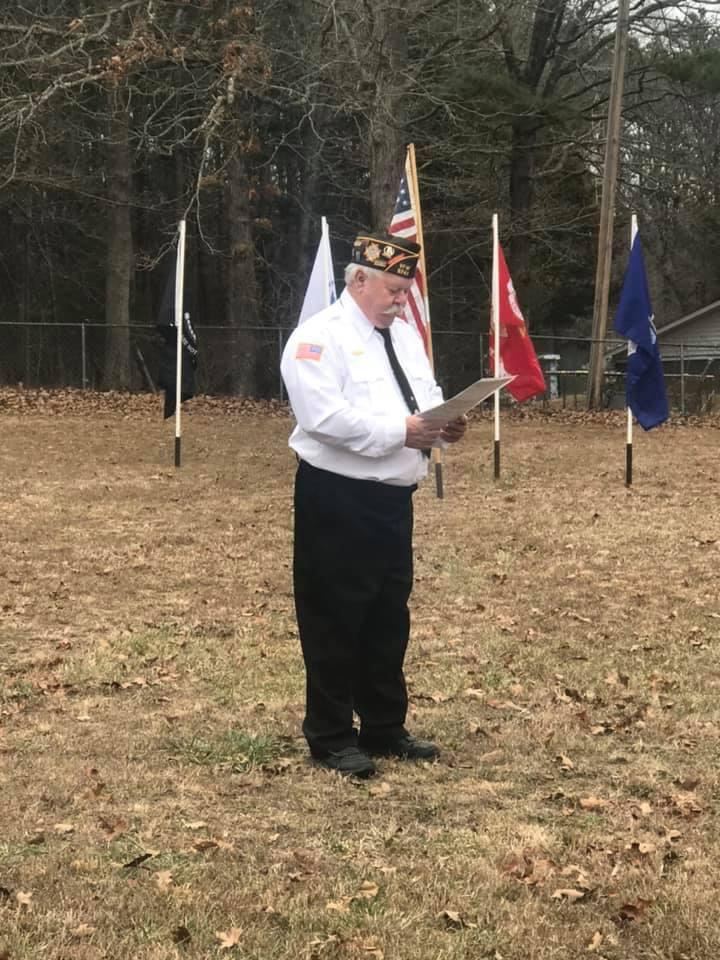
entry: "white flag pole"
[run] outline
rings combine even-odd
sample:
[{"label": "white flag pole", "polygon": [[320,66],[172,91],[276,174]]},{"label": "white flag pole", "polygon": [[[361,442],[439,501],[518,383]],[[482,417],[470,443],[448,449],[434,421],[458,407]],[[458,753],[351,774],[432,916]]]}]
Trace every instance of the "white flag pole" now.
[{"label": "white flag pole", "polygon": [[[628,487],[632,485],[633,460],[633,418],[631,408],[627,406],[626,456],[626,463],[625,482]],[[632,252],[633,245],[638,232],[637,216],[634,213],[631,218],[631,232],[630,251]],[[630,343],[628,343],[628,357],[631,350]],[[626,381],[627,379],[627,370],[626,372]]]},{"label": "white flag pole", "polygon": [[185,261],[185,243],[186,223],[184,219],[179,222],[179,230],[177,251],[175,285],[175,308],[174,313],[177,335],[176,358],[176,394],[175,417],[175,467],[181,467],[181,413],[182,391],[182,373],[183,321],[184,267]]},{"label": "white flag pole", "polygon": [[336,299],[332,253],[330,245],[329,228],[326,217],[321,217],[321,236],[315,255],[298,320],[298,325],[302,324],[305,320],[329,306]]},{"label": "white flag pole", "polygon": [[328,222],[326,216],[321,216],[321,237],[323,252],[323,290],[327,293],[329,291],[330,279],[330,273],[331,267],[328,261],[328,257],[330,249],[329,232]]},{"label": "white flag pole", "polygon": [[[493,237],[492,288],[491,321],[493,341],[494,359],[494,378],[500,378],[500,316],[499,291],[499,238],[498,215],[493,213],[492,223]],[[500,477],[500,391],[496,390],[494,396],[494,476],[496,480]]]}]

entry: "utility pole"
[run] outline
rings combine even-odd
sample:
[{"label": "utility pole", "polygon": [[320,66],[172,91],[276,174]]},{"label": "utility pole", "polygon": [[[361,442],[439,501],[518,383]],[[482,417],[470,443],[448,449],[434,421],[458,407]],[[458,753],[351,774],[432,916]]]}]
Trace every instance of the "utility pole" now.
[{"label": "utility pole", "polygon": [[587,397],[588,409],[601,408],[604,373],[604,340],[607,328],[609,292],[612,257],[613,227],[617,178],[625,68],[629,29],[629,0],[619,0],[613,66],[611,80],[600,218],[590,361],[588,373]]}]

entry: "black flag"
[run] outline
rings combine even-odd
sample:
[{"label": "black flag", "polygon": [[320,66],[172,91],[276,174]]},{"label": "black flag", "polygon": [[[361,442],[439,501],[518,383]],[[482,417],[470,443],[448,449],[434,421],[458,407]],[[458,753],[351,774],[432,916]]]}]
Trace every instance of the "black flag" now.
[{"label": "black flag", "polygon": [[[177,329],[175,323],[175,286],[176,266],[174,262],[168,279],[158,320],[157,327],[163,341],[160,352],[158,386],[165,391],[164,418],[167,419],[175,413],[176,397]],[[195,374],[198,359],[197,338],[191,323],[189,313],[183,309],[181,401],[186,401],[195,395]]]}]

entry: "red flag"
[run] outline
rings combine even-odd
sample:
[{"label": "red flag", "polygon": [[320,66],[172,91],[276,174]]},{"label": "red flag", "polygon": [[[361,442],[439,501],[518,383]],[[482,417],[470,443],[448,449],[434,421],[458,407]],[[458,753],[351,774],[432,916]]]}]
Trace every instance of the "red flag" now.
[{"label": "red flag", "polygon": [[[515,375],[515,379],[506,387],[516,401],[523,401],[546,390],[545,379],[531,340],[528,334],[502,249],[498,244],[499,272],[499,307],[498,311],[500,328],[500,353],[499,376]],[[491,368],[495,371],[494,344],[494,336],[491,336],[490,355]]]}]

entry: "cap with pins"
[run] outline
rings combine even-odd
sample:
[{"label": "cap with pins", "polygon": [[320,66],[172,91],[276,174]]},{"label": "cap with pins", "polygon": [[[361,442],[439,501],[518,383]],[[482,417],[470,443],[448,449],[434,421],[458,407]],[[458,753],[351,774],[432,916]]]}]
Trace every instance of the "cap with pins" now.
[{"label": "cap with pins", "polygon": [[353,244],[351,262],[370,268],[408,278],[413,278],[418,264],[421,249],[420,245],[407,239],[387,234],[362,234],[357,236]]}]

